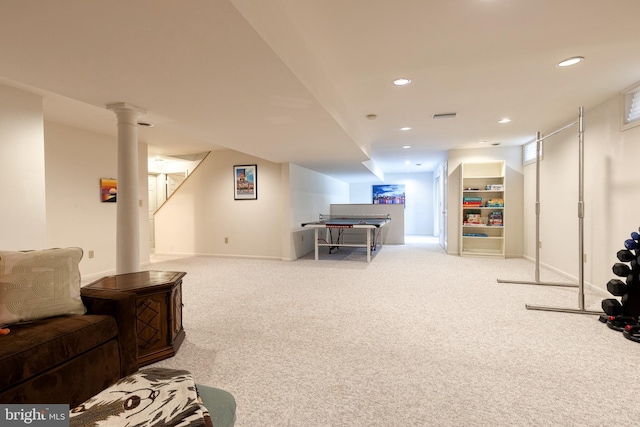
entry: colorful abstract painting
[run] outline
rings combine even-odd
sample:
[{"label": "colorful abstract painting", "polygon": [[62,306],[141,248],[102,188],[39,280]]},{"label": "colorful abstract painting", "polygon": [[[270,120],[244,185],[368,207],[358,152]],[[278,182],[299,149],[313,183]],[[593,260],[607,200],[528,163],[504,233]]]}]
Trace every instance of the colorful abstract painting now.
[{"label": "colorful abstract painting", "polygon": [[111,202],[115,203],[117,200],[117,179],[108,179],[104,178],[100,180],[101,198],[101,202]]}]

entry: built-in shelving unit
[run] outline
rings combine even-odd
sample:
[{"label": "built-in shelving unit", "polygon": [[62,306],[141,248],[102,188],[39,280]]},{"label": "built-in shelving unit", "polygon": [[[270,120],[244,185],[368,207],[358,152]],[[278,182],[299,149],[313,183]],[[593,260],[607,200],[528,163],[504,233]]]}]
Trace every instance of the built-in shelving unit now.
[{"label": "built-in shelving unit", "polygon": [[460,256],[482,256],[505,257],[505,225],[504,221],[506,185],[505,178],[505,161],[494,161],[492,162],[466,162],[461,165],[461,192],[460,245]]}]

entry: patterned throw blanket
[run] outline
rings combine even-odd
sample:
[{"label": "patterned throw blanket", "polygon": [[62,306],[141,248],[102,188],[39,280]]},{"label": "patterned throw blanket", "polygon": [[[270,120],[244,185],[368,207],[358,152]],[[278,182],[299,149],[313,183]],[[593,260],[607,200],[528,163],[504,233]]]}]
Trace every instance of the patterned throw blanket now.
[{"label": "patterned throw blanket", "polygon": [[195,382],[188,371],[159,368],[151,368],[140,371],[121,380],[70,411],[70,427],[77,427],[117,427],[168,426],[213,427],[208,412],[197,393]]}]

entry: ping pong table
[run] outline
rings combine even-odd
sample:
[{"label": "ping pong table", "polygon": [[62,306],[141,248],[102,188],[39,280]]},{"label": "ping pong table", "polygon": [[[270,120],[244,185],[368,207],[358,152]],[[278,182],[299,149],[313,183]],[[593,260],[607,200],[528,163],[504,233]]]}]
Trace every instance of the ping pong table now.
[{"label": "ping pong table", "polygon": [[[314,228],[315,244],[315,260],[318,260],[319,247],[329,247],[329,253],[341,247],[363,247],[367,249],[367,264],[371,259],[371,251],[376,250],[381,234],[382,228],[389,223],[391,219],[390,214],[382,215],[330,215],[320,214],[319,221],[305,223],[301,223],[302,227],[307,227]],[[366,243],[344,243],[344,231],[352,229],[364,229],[366,232]],[[319,238],[319,230],[323,228],[326,229],[325,238]]]}]

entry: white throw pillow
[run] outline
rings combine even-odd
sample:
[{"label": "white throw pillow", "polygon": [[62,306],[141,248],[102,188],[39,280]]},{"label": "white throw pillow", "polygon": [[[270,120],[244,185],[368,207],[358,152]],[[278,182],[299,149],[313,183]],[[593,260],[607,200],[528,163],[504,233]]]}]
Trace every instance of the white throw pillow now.
[{"label": "white throw pillow", "polygon": [[14,251],[0,251],[0,325],[8,325],[42,319],[56,316],[84,314],[86,309],[82,302],[80,295],[81,279],[79,269],[79,263],[83,255],[82,248],[57,248],[43,250],[22,252]]}]

